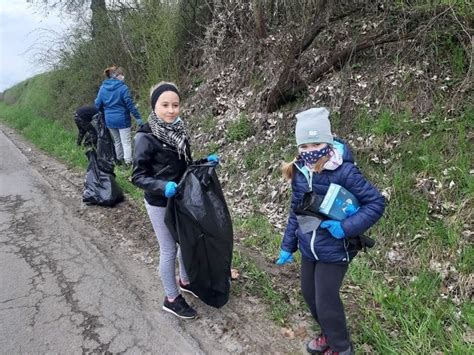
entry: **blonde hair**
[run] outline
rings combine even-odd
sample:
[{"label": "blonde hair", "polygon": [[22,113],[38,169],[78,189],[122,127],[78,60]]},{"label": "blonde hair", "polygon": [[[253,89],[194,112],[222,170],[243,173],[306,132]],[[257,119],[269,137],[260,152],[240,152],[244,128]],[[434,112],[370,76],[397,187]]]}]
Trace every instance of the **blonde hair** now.
[{"label": "blonde hair", "polygon": [[[294,177],[295,171],[296,173],[295,167],[294,165],[298,158],[294,158],[291,162],[283,162],[281,165],[282,174],[285,179],[289,181],[292,181]],[[317,161],[317,162],[313,167],[313,172],[318,173],[319,173],[324,169],[324,165],[325,165],[328,160],[329,162],[330,157],[331,156],[327,155]]]},{"label": "blonde hair", "polygon": [[154,85],[153,85],[150,89],[149,95],[151,100],[152,96],[152,95],[154,91],[158,88],[163,85],[170,85],[176,88],[176,89],[179,93],[179,90],[176,84],[172,82],[171,82],[162,81]]},{"label": "blonde hair", "polygon": [[120,75],[124,75],[124,70],[122,67],[114,65],[112,65],[104,70],[104,72],[103,72],[106,77],[109,78],[114,74]]}]

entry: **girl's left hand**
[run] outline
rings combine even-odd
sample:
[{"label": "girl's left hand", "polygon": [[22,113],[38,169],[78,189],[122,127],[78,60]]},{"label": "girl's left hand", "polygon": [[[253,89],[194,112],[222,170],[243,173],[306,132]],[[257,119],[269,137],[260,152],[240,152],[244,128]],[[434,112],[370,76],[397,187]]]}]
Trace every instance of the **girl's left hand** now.
[{"label": "girl's left hand", "polygon": [[345,237],[345,233],[342,227],[341,222],[332,220],[326,220],[321,223],[320,226],[322,228],[328,229],[330,233],[333,237],[337,239],[341,239]]}]

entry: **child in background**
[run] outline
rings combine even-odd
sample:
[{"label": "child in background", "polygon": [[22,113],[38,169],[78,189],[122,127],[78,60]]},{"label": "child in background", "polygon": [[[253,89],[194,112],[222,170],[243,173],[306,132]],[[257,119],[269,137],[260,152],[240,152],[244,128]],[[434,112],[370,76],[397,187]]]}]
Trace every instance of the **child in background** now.
[{"label": "child in background", "polygon": [[[321,333],[307,344],[307,351],[312,354],[339,354],[348,355],[354,353],[346,323],[344,308],[339,292],[350,262],[357,253],[349,242],[347,238],[361,235],[377,222],[382,216],[385,204],[384,199],[378,190],[365,178],[354,164],[349,147],[343,142],[333,138],[327,108],[312,108],[296,115],[296,139],[299,155],[295,160],[283,166],[283,174],[292,184],[291,207],[287,226],[285,231],[277,264],[282,265],[293,260],[292,254],[299,248],[301,255],[301,285],[303,296],[315,320],[320,325]],[[300,228],[294,211],[301,201],[306,192],[312,191],[324,197],[331,183],[339,184],[353,194],[359,202],[360,208],[342,221],[324,220],[317,229],[311,232],[303,233]]]},{"label": "child in background", "polygon": [[124,82],[125,76],[123,68],[114,65],[105,69],[104,74],[107,79],[102,82],[95,101],[95,105],[97,109],[104,112],[106,125],[111,135],[114,142],[115,151],[119,164],[123,164],[127,167],[131,166],[132,160],[131,133],[131,120],[130,113],[134,116],[138,126],[144,125],[141,117],[130,94],[128,87]]}]

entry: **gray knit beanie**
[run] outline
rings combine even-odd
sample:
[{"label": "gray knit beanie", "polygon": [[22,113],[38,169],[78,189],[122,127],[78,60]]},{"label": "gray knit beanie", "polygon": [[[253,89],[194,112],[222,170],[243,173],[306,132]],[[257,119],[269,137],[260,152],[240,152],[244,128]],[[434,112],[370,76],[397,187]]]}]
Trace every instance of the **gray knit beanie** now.
[{"label": "gray knit beanie", "polygon": [[333,144],[333,136],[331,132],[331,125],[329,119],[329,111],[323,107],[312,108],[295,115],[297,119],[295,132],[297,145],[312,143],[324,143]]}]

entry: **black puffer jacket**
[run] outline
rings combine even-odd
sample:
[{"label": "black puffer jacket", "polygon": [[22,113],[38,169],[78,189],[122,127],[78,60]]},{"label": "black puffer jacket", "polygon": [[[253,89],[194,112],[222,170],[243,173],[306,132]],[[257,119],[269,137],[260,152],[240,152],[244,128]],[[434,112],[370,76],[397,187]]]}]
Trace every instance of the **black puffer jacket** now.
[{"label": "black puffer jacket", "polygon": [[[164,143],[154,136],[148,124],[144,124],[137,133],[135,137],[135,142],[133,164],[132,183],[145,191],[144,195],[147,202],[151,205],[163,207],[167,206],[167,199],[164,194],[166,183],[170,181],[179,182],[187,168],[188,164],[183,156],[178,154],[176,148]],[[191,156],[190,147],[188,146],[189,157]]]}]

